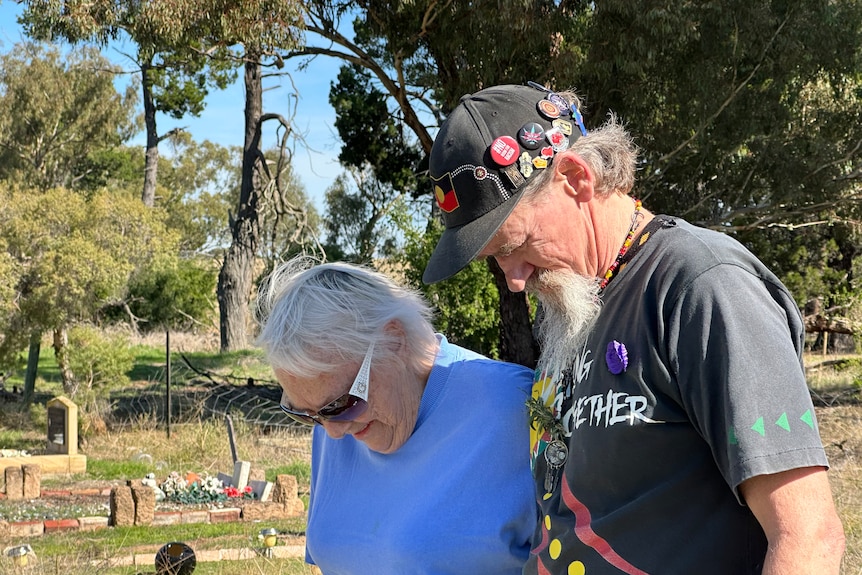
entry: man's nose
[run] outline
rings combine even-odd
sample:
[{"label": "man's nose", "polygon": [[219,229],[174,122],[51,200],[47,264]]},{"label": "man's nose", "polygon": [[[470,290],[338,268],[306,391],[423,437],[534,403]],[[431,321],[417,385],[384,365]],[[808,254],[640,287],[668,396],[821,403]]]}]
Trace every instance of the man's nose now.
[{"label": "man's nose", "polygon": [[516,258],[509,256],[498,256],[495,258],[506,278],[507,285],[509,290],[516,293],[524,291],[525,287],[527,281],[535,271],[535,267],[530,264]]}]

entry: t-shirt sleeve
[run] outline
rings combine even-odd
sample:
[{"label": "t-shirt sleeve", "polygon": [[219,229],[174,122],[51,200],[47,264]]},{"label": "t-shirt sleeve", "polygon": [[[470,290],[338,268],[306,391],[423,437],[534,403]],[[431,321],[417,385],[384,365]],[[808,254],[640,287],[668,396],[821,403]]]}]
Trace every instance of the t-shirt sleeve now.
[{"label": "t-shirt sleeve", "polygon": [[748,478],[803,467],[827,465],[801,361],[803,329],[798,309],[784,287],[770,278],[761,277],[751,270],[731,263],[722,263],[709,268],[692,279],[673,302],[667,348],[681,400],[694,426],[707,442],[724,479],[740,498],[737,486]]}]

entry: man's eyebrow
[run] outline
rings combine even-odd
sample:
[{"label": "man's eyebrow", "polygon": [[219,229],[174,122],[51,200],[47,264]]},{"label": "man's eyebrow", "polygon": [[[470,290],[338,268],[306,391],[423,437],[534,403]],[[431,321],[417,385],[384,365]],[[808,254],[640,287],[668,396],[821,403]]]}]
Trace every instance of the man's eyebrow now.
[{"label": "man's eyebrow", "polygon": [[[480,253],[475,259],[479,261],[483,261],[490,257],[500,256],[504,257],[509,255],[516,250],[519,246],[510,242],[500,245],[490,253]],[[485,252],[494,243],[494,237],[482,251]]]},{"label": "man's eyebrow", "polygon": [[511,255],[519,246],[513,243],[509,242],[503,244],[497,248],[493,255],[496,256],[501,256],[503,257]]}]

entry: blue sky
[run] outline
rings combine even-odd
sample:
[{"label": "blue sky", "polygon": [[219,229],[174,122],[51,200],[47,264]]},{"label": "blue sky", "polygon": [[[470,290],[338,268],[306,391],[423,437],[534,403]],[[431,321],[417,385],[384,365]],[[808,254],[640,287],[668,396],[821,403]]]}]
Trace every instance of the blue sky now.
[{"label": "blue sky", "polygon": [[[287,61],[284,70],[288,71],[299,94],[294,121],[294,129],[305,136],[309,148],[296,145],[293,165],[310,198],[322,213],[324,192],[342,170],[336,159],[341,145],[334,126],[335,114],[328,101],[330,83],[335,79],[341,62],[333,58],[318,57],[304,72],[296,69],[298,62]],[[210,93],[206,108],[199,118],[192,117],[176,120],[160,114],[157,119],[159,133],[164,133],[175,127],[185,127],[196,141],[208,140],[226,146],[243,144],[243,121],[244,92],[241,71],[238,81],[227,89]],[[0,0],[0,52],[6,52],[23,39],[23,32],[16,19],[22,8],[12,0]],[[286,116],[291,113],[288,98],[292,91],[290,78],[283,78],[276,83],[270,81],[264,94],[264,112],[280,113]],[[113,44],[104,51],[104,56],[125,69],[133,69],[133,64],[123,53],[133,53],[133,45]],[[264,149],[276,145],[274,132],[265,132]],[[143,145],[145,140],[143,132],[133,140],[134,144]],[[164,145],[162,154],[168,151]]]}]

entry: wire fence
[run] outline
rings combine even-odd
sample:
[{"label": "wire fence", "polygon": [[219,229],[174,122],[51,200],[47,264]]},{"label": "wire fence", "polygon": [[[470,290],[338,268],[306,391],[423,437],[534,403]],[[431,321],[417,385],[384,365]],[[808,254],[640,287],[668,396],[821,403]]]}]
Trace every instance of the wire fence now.
[{"label": "wire fence", "polygon": [[[181,353],[182,362],[172,368],[172,384],[170,390],[170,402],[167,401],[167,391],[162,378],[143,389],[113,391],[110,398],[112,418],[118,423],[134,421],[142,417],[153,417],[166,422],[169,415],[171,422],[182,423],[204,418],[229,416],[235,420],[241,420],[248,425],[265,429],[291,428],[299,430],[302,426],[285,414],[279,407],[282,391],[277,382],[273,381],[219,374],[196,365]],[[168,402],[171,410],[168,415]]]}]

